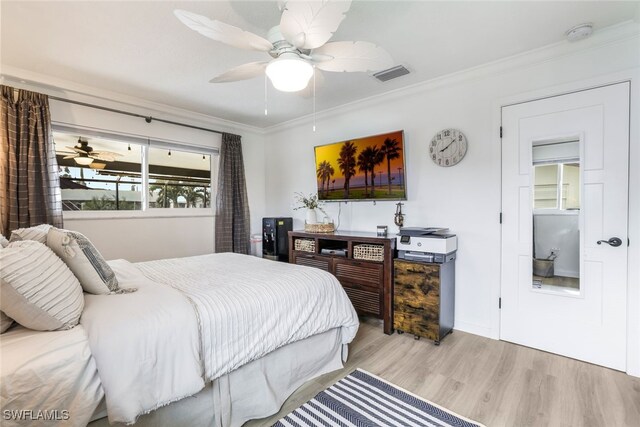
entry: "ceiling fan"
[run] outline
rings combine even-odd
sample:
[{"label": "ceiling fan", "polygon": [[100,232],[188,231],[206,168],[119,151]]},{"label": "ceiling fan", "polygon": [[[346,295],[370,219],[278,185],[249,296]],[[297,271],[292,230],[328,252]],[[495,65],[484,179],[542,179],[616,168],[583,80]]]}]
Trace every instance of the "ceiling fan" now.
[{"label": "ceiling fan", "polygon": [[260,36],[225,23],[183,10],[175,10],[174,13],[180,21],[193,30],[209,38],[237,48],[268,52],[274,59],[241,65],[213,78],[210,83],[218,83],[231,82],[250,79],[266,73],[275,88],[281,91],[294,92],[305,89],[314,73],[314,67],[321,70],[333,72],[358,72],[377,71],[391,67],[393,63],[391,56],[382,48],[370,42],[358,41],[341,41],[327,43],[339,26],[350,7],[352,1],[299,1],[292,0],[278,3],[282,13],[280,24],[270,29],[266,39]]},{"label": "ceiling fan", "polygon": [[[95,160],[107,162],[111,162],[115,161],[117,157],[121,157],[122,155],[117,153],[106,151],[96,152],[92,147],[88,145],[88,141],[83,140],[80,138],[75,146],[72,147],[68,146],[66,148],[73,151],[72,153],[62,153],[67,155],[62,159],[73,159],[79,165],[86,166],[91,165],[92,168]],[[96,168],[104,168],[104,164],[96,162]]]}]

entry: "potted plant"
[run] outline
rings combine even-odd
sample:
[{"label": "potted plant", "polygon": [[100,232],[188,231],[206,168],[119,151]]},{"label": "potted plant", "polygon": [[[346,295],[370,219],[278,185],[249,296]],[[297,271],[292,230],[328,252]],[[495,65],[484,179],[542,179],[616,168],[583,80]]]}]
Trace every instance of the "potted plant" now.
[{"label": "potted plant", "polygon": [[306,209],[306,224],[314,224],[318,223],[316,209],[320,210],[327,218],[328,216],[327,214],[321,206],[321,203],[318,199],[317,194],[311,194],[307,196],[300,192],[295,193],[295,200],[297,204],[293,209],[295,210],[302,209]]}]

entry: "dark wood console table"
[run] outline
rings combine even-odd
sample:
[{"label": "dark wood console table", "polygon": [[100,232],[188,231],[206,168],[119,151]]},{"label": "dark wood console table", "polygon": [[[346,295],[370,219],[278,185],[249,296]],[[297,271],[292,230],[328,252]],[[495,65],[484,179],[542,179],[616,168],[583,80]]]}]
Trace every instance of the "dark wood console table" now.
[{"label": "dark wood console table", "polygon": [[[362,315],[372,315],[383,320],[385,334],[393,334],[393,261],[395,253],[395,237],[379,237],[376,233],[340,231],[326,234],[310,233],[303,231],[289,231],[289,263],[319,268],[329,272],[336,276],[342,285],[358,313]],[[354,248],[358,252],[362,252],[363,245],[372,245],[375,250],[382,250],[380,260],[373,260],[361,259],[363,254],[357,253],[354,258]],[[323,249],[334,253],[322,253]],[[302,241],[296,244],[297,239]]]}]

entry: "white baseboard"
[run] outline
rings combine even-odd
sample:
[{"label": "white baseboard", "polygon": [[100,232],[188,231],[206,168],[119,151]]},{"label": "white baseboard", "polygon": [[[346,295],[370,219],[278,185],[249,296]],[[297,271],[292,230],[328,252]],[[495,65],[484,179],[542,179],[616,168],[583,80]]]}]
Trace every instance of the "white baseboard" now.
[{"label": "white baseboard", "polygon": [[490,327],[473,323],[461,321],[457,321],[454,326],[454,329],[457,330],[493,339],[499,339],[499,334],[493,331]]},{"label": "white baseboard", "polygon": [[569,277],[574,278],[579,278],[580,276],[579,272],[555,268],[554,271],[555,276]]}]

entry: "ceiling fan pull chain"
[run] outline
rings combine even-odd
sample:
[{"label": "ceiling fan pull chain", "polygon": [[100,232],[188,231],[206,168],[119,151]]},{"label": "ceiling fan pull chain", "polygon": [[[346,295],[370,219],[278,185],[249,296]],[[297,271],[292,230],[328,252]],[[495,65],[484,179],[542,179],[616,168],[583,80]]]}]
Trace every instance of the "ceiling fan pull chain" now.
[{"label": "ceiling fan pull chain", "polygon": [[265,73],[264,78],[264,96],[265,102],[264,115],[266,116],[268,115],[267,102],[267,95],[268,87],[267,80],[267,76]]},{"label": "ceiling fan pull chain", "polygon": [[316,130],[316,68],[314,64],[313,81],[313,132],[317,131]]}]

